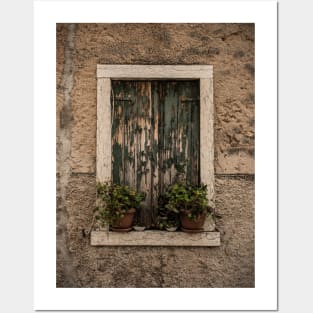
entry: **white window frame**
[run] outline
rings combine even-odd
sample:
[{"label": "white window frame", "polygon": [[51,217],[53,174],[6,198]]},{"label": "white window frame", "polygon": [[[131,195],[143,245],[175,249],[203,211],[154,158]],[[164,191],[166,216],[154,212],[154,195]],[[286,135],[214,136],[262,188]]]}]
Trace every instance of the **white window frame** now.
[{"label": "white window frame", "polygon": [[176,80],[200,80],[200,181],[208,186],[208,200],[214,202],[214,116],[213,93],[213,66],[209,65],[107,65],[97,64],[97,147],[96,170],[97,182],[103,182],[111,180],[112,171],[111,116],[111,80],[167,80],[171,79]]},{"label": "white window frame", "polygon": [[[208,186],[208,198],[210,205],[214,206],[214,115],[213,92],[213,65],[109,65],[97,64],[97,141],[96,164],[96,178],[97,182],[105,182],[111,180],[112,172],[112,142],[111,127],[112,122],[111,111],[111,80],[200,80],[200,181]],[[159,234],[162,232],[144,232],[146,239],[142,238],[141,243],[137,243],[136,234],[124,234],[112,233],[109,237],[100,232],[92,232],[91,241],[93,245],[154,245],[155,242],[160,245],[166,245],[169,243],[168,239],[162,240],[164,236]],[[219,245],[219,232],[197,234],[198,240],[192,240],[185,234],[178,233],[170,235],[176,237],[180,245]],[[209,230],[209,225],[213,223],[207,219],[203,230]]]}]

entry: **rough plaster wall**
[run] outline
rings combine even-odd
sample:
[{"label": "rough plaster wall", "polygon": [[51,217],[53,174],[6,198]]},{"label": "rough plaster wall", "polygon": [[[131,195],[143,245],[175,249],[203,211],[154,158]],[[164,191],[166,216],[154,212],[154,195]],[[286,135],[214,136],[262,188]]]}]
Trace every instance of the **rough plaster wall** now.
[{"label": "rough plaster wall", "polygon": [[216,172],[238,173],[254,173],[254,24],[163,24],[159,25],[147,24],[79,24],[76,33],[74,63],[76,69],[75,74],[75,83],[72,96],[72,103],[74,115],[72,150],[72,167],[74,172],[95,172],[95,159],[96,143],[95,138],[96,116],[96,64],[211,64],[214,68],[215,140],[215,166]]},{"label": "rough plaster wall", "polygon": [[67,238],[68,207],[66,200],[67,187],[71,173],[70,159],[72,139],[72,124],[73,118],[71,94],[73,86],[73,77],[74,67],[73,63],[74,43],[74,36],[76,28],[74,23],[67,28],[66,39],[64,42],[64,54],[61,54],[61,61],[64,57],[64,65],[62,69],[62,73],[57,75],[57,88],[62,90],[61,96],[57,97],[57,109],[60,110],[58,115],[57,122],[58,135],[57,138],[57,254],[58,264],[62,264],[64,274],[65,284],[70,287],[75,287],[75,278],[73,272],[72,259],[67,248],[68,236]]},{"label": "rough plaster wall", "polygon": [[[209,248],[197,247],[184,248],[173,247],[91,247],[89,237],[84,235],[91,222],[90,210],[95,204],[95,177],[91,175],[72,175],[67,190],[67,203],[69,208],[68,231],[68,249],[75,274],[76,287],[254,287],[254,182],[249,180],[221,178],[216,178],[216,202],[221,218],[217,220],[217,226],[221,233],[222,246]],[[67,287],[62,267],[58,267],[57,286],[62,287]]]},{"label": "rough plaster wall", "polygon": [[222,235],[222,246],[218,248],[108,248],[90,247],[88,236],[83,237],[91,222],[95,198],[96,120],[96,64],[210,64],[214,66],[215,144],[215,173],[254,173],[254,24],[183,24],[179,25],[133,24],[80,24],[75,26],[57,24],[57,167],[58,233],[57,286],[62,287],[169,287],[254,287],[254,181],[238,179],[216,179],[216,207],[222,218],[217,223]]}]

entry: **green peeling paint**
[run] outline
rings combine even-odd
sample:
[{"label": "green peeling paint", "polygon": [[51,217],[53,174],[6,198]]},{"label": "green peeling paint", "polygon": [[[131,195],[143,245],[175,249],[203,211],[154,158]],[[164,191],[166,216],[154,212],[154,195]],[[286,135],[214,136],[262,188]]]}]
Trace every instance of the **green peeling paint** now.
[{"label": "green peeling paint", "polygon": [[147,192],[148,196],[145,205],[145,215],[150,214],[156,215],[156,201],[158,194],[164,190],[164,185],[172,183],[177,173],[185,175],[186,179],[194,183],[199,183],[199,157],[200,135],[199,126],[200,122],[199,89],[199,81],[112,81],[112,136],[113,154],[112,158],[113,166],[112,173],[114,182],[131,185],[139,190]]},{"label": "green peeling paint", "polygon": [[122,166],[123,162],[122,157],[122,146],[116,142],[114,142],[113,145],[113,182],[119,184],[121,183],[120,176],[120,170]]}]

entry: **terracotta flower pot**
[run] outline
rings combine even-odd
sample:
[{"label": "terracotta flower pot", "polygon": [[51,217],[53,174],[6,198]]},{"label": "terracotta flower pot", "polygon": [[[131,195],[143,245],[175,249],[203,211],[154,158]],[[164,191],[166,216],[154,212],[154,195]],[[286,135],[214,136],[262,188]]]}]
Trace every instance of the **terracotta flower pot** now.
[{"label": "terracotta flower pot", "polygon": [[118,220],[112,225],[112,229],[113,231],[126,232],[132,230],[132,226],[134,218],[135,213],[136,209],[132,208],[130,210],[125,213],[124,217]]},{"label": "terracotta flower pot", "polygon": [[203,226],[205,221],[206,215],[205,213],[204,213],[200,215],[194,220],[189,219],[188,216],[188,212],[181,212],[180,215],[180,219],[182,227],[182,230],[188,232],[199,232],[203,231]]}]

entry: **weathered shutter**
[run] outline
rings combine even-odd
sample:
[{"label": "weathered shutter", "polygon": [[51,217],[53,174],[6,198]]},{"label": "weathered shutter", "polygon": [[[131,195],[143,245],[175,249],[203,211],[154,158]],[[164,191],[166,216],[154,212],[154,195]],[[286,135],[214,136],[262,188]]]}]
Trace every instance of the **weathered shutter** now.
[{"label": "weathered shutter", "polygon": [[200,122],[199,111],[199,81],[112,81],[112,172],[113,182],[128,185],[147,193],[142,219],[148,227],[154,223],[157,213],[157,196],[164,191],[166,186],[174,182],[178,173],[193,183],[199,183],[199,128]]}]

